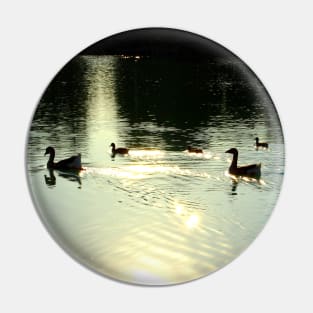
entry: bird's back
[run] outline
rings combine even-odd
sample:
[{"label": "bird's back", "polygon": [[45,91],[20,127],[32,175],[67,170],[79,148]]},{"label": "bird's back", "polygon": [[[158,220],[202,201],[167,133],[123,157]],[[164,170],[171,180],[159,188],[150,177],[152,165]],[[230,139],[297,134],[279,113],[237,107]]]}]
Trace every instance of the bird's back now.
[{"label": "bird's back", "polygon": [[59,169],[80,169],[82,168],[81,163],[81,154],[77,154],[79,155],[73,156],[71,157],[60,161],[56,163],[55,167]]}]

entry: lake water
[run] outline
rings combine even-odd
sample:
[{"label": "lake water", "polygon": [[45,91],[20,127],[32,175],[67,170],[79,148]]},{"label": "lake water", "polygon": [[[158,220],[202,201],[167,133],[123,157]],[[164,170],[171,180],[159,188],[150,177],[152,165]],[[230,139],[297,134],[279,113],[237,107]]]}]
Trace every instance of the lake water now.
[{"label": "lake water", "polygon": [[[265,225],[277,201],[284,173],[284,143],[279,119],[270,99],[261,83],[242,65],[231,62],[220,64],[179,60],[173,63],[161,58],[109,56],[77,56],[53,80],[41,99],[31,124],[27,149],[27,174],[35,205],[44,223],[57,242],[74,258],[88,267],[111,278],[133,283],[153,285],[174,284],[199,278],[217,270],[229,263],[248,247]],[[233,146],[239,150],[239,164],[262,163],[262,175],[260,181],[244,179],[233,180],[227,173],[232,156],[224,152]],[[52,171],[46,168],[47,158],[43,154],[49,144],[56,149],[56,161],[81,152],[84,170],[79,173]],[[112,158],[109,147],[112,141],[118,146],[131,148],[129,155]],[[253,140],[256,136],[269,143],[269,150],[255,149]],[[204,148],[203,155],[190,154],[185,151],[188,145]]]}]

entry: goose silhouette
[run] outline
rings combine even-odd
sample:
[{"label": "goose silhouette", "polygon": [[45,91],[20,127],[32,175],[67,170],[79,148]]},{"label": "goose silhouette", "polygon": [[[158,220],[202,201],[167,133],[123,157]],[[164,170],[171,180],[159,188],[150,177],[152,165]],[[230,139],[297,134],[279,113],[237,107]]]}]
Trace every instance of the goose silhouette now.
[{"label": "goose silhouette", "polygon": [[233,158],[231,164],[229,168],[229,173],[236,176],[243,176],[252,178],[259,179],[261,175],[261,164],[254,164],[243,166],[238,167],[237,165],[238,159],[238,151],[236,148],[232,148],[224,152],[227,153],[233,154]]},{"label": "goose silhouette", "polygon": [[269,148],[267,147],[269,146],[268,143],[263,142],[259,142],[259,138],[257,137],[255,138],[256,144],[257,149],[259,147]]},{"label": "goose silhouette", "polygon": [[116,148],[116,147],[115,143],[111,143],[111,145],[110,145],[112,148],[112,155],[114,156],[115,154],[119,154],[124,155],[128,154],[129,150],[130,149],[124,148]]},{"label": "goose silhouette", "polygon": [[77,156],[72,156],[66,159],[60,161],[56,163],[54,162],[55,154],[55,150],[53,147],[49,146],[50,147],[47,147],[44,155],[45,155],[49,154],[49,158],[47,164],[47,168],[51,169],[68,170],[74,169],[76,170],[80,170],[82,169],[81,162],[81,154],[75,155]]}]

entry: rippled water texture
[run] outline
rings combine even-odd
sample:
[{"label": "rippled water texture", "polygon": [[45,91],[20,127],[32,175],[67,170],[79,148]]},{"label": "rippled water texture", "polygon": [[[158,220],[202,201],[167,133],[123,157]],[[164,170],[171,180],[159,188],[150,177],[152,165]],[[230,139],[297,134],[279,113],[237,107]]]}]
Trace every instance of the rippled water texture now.
[{"label": "rippled water texture", "polygon": [[[169,60],[165,58],[109,56],[77,56],[55,78],[45,92],[34,115],[30,130],[27,151],[27,169],[30,187],[39,214],[54,237],[72,256],[95,271],[122,281],[143,284],[174,284],[198,278],[217,270],[236,258],[255,238],[268,220],[277,200],[284,172],[284,149],[282,132],[277,114],[269,97],[260,82],[239,62],[232,61],[218,62],[190,60]],[[262,163],[261,181],[245,179],[232,179],[227,172],[232,157],[224,152],[233,146],[239,150],[239,164]],[[79,173],[52,171],[46,168],[45,148],[50,145],[56,149],[56,161],[81,152],[84,170]],[[110,143],[131,149],[128,156],[111,157]],[[256,150],[254,146],[256,136],[269,143],[269,150]],[[185,151],[188,145],[204,148],[204,154],[192,154]]]}]

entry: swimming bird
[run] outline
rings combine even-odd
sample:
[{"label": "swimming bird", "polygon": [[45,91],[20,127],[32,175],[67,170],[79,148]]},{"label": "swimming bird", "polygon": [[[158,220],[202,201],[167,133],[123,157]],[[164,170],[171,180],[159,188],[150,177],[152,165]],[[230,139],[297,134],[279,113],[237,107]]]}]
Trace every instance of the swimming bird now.
[{"label": "swimming bird", "polygon": [[203,153],[203,150],[199,148],[196,148],[189,146],[188,145],[187,149],[189,153]]},{"label": "swimming bird", "polygon": [[114,148],[116,147],[115,143],[111,143],[111,145],[110,145],[112,148],[112,155],[119,154],[125,155],[128,154],[129,150],[130,149],[124,148]]},{"label": "swimming bird", "polygon": [[82,169],[81,162],[81,154],[62,160],[54,164],[55,150],[53,147],[49,146],[50,147],[47,147],[44,155],[50,154],[49,155],[49,159],[47,163],[47,167],[50,169],[69,170],[71,169],[80,170]]},{"label": "swimming bird", "polygon": [[242,176],[249,177],[257,179],[259,179],[261,175],[261,164],[254,164],[243,166],[238,167],[237,165],[238,157],[238,151],[236,148],[232,148],[224,152],[227,153],[233,154],[233,157],[232,162],[229,168],[229,173],[236,176]]},{"label": "swimming bird", "polygon": [[257,148],[260,147],[268,148],[268,143],[263,142],[259,142],[259,138],[257,137],[255,138],[256,142],[256,146]]}]

